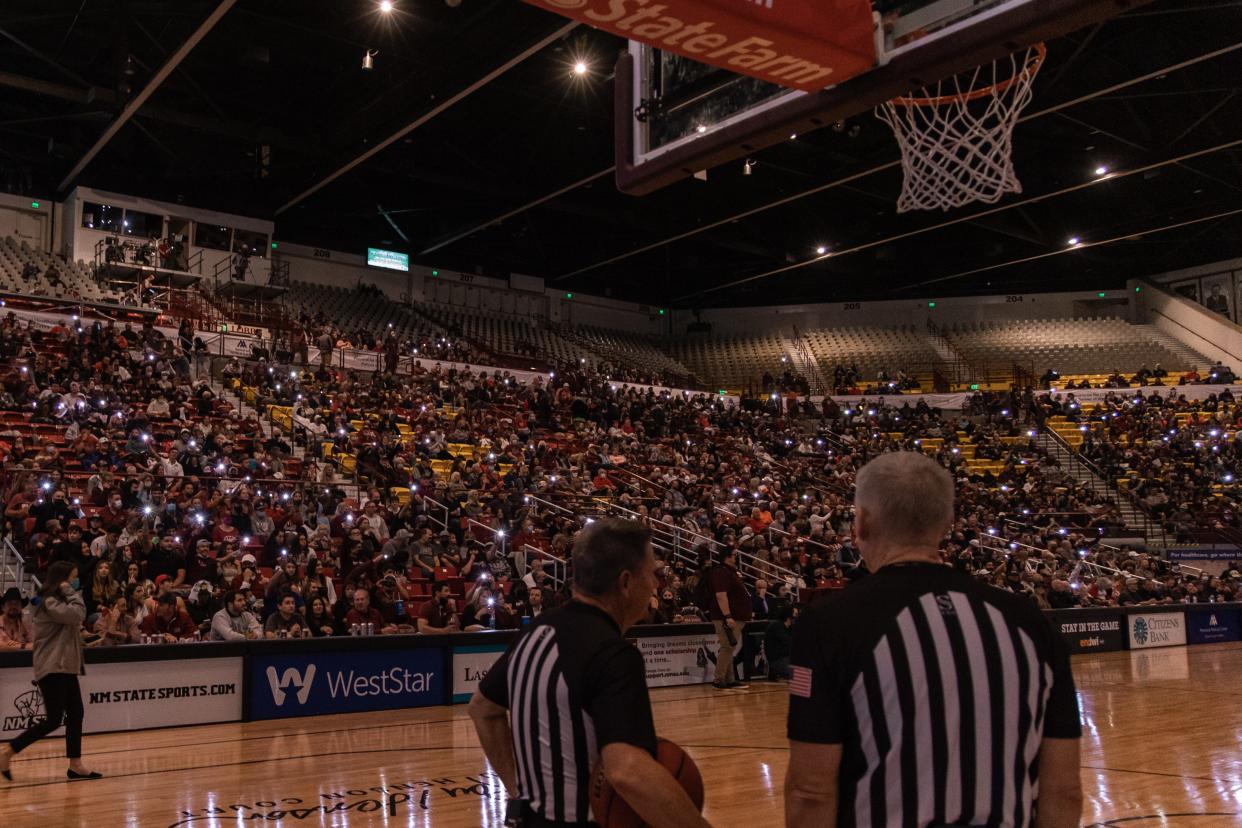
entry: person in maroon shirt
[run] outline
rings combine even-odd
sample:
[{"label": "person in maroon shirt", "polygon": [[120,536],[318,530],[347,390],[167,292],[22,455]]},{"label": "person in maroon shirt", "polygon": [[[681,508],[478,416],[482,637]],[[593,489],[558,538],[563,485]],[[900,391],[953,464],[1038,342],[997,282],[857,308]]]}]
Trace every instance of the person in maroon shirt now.
[{"label": "person in maroon shirt", "polygon": [[173,593],[166,593],[159,596],[155,612],[145,616],[140,628],[144,634],[154,636],[164,643],[175,643],[180,640],[191,637],[197,631],[197,626],[187,612],[179,608],[177,596]]},{"label": "person in maroon shirt", "polygon": [[347,627],[357,624],[369,623],[374,625],[374,631],[383,634],[390,634],[397,631],[395,625],[385,625],[382,615],[379,611],[370,605],[370,594],[364,589],[356,589],[353,594],[352,607],[345,617],[345,623]]},{"label": "person in maroon shirt", "polygon": [[710,615],[716,630],[719,646],[713,685],[718,689],[746,689],[747,685],[742,684],[737,677],[733,656],[740,639],[743,624],[751,619],[752,611],[752,602],[736,569],[736,550],[727,548],[719,565],[713,566],[708,574],[712,599],[710,603]]},{"label": "person in maroon shirt", "polygon": [[461,625],[455,604],[451,597],[451,588],[449,584],[441,582],[433,587],[431,600],[423,604],[417,618],[417,628],[419,633],[428,634],[460,631]]}]

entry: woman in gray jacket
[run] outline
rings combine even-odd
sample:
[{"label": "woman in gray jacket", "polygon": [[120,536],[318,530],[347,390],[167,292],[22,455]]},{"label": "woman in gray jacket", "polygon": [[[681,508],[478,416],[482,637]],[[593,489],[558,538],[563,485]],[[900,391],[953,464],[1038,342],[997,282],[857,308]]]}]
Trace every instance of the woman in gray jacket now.
[{"label": "woman in gray jacket", "polygon": [[81,761],[81,747],[84,710],[78,676],[84,674],[83,646],[81,633],[86,611],[76,567],[69,562],[59,561],[50,565],[45,584],[40,592],[40,602],[33,614],[34,639],[33,658],[35,681],[42,695],[46,712],[45,718],[22,733],[6,746],[0,747],[0,776],[11,781],[10,761],[12,757],[64,724],[69,767],[67,775],[70,780],[101,778],[102,774],[88,770]]}]

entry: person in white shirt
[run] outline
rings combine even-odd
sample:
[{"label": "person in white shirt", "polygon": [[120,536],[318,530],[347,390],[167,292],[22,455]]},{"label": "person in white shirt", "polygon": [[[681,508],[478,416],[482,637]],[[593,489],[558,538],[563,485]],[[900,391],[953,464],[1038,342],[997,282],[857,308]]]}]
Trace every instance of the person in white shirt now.
[{"label": "person in white shirt", "polygon": [[170,411],[168,403],[162,393],[161,393],[148,403],[146,410],[147,416],[154,417],[165,418],[169,416]]},{"label": "person in white shirt", "polygon": [[239,641],[264,637],[262,627],[256,616],[246,609],[246,595],[240,591],[231,591],[226,597],[225,606],[213,616],[209,639],[216,641]]},{"label": "person in white shirt", "polygon": [[166,477],[180,478],[184,476],[184,469],[174,454],[170,452],[167,456],[163,458],[160,465],[161,469],[161,474]]},{"label": "person in white shirt", "polygon": [[90,545],[90,553],[93,558],[100,559],[113,559],[119,548],[118,542],[119,536],[119,531],[114,528],[112,529],[107,529],[104,534],[94,539]]}]

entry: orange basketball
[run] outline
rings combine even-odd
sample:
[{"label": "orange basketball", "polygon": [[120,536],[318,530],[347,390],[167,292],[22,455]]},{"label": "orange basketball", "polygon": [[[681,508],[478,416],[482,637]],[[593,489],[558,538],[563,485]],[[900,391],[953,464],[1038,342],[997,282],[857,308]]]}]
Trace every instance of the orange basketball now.
[{"label": "orange basketball", "polygon": [[[604,774],[602,764],[598,762],[592,774],[590,790],[590,804],[594,820],[603,828],[645,828],[646,824],[614,790]],[[688,794],[701,813],[704,801],[704,789],[701,774],[693,760],[679,745],[661,737],[658,741],[656,760],[667,769]]]}]

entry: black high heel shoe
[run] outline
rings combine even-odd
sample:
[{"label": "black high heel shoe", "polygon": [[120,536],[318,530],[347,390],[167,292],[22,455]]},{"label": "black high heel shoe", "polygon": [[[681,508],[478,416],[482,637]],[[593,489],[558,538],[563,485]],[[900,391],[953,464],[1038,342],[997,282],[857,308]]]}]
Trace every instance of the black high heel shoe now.
[{"label": "black high heel shoe", "polygon": [[67,778],[71,781],[84,780],[99,779],[103,777],[101,773],[93,771],[84,774],[80,774],[70,769],[67,772]]}]

